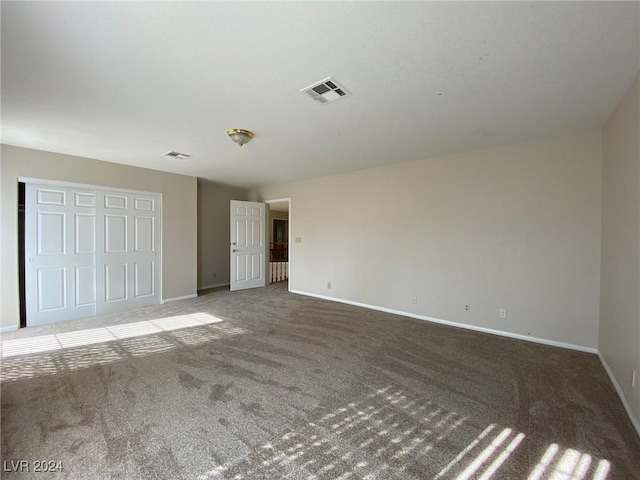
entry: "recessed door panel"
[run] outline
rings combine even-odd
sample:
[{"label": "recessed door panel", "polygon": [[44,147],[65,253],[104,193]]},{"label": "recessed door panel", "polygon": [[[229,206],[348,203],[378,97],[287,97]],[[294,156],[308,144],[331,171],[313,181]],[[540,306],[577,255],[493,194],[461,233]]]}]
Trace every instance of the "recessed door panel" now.
[{"label": "recessed door panel", "polygon": [[153,295],[154,291],[154,262],[147,262],[143,263],[135,263],[134,268],[134,297],[140,297]]},{"label": "recessed door panel", "polygon": [[251,257],[251,280],[258,280],[263,277],[263,271],[262,273],[264,262],[264,258],[262,254],[253,254]]},{"label": "recessed door panel", "polygon": [[38,226],[37,231],[37,255],[65,254],[65,213],[61,212],[37,212],[37,222]]},{"label": "recessed door panel", "polygon": [[40,205],[49,205],[64,206],[66,198],[66,192],[63,190],[54,190],[50,189],[38,188],[37,193],[37,203]]},{"label": "recessed door panel", "polygon": [[136,197],[134,200],[134,209],[140,211],[154,211],[154,200],[149,198],[142,198]]},{"label": "recessed door panel", "polygon": [[105,194],[104,199],[104,204],[105,208],[112,209],[127,209],[127,197],[122,195]]},{"label": "recessed door panel", "polygon": [[134,217],[134,247],[136,252],[151,252],[154,248],[154,231],[153,227],[154,219],[151,217]]},{"label": "recessed door panel", "polygon": [[236,222],[236,246],[242,247],[247,246],[247,221],[243,219],[238,219]]},{"label": "recessed door panel", "polygon": [[44,312],[54,310],[64,309],[66,305],[66,270],[63,266],[56,268],[41,268],[37,270],[37,282],[38,312]]},{"label": "recessed door panel", "polygon": [[95,287],[96,283],[96,270],[94,265],[83,266],[75,267],[75,306],[82,306],[91,305],[95,304],[95,297],[96,291]]},{"label": "recessed door panel", "polygon": [[235,269],[236,273],[235,280],[238,282],[243,282],[247,280],[247,255],[237,255],[236,258],[236,267]]},{"label": "recessed door panel", "polygon": [[75,207],[88,207],[92,208],[95,207],[95,194],[91,193],[78,193],[76,192],[74,196],[75,198]]},{"label": "recessed door panel", "polygon": [[263,223],[259,220],[251,220],[251,245],[255,247],[262,245],[262,240],[264,236],[262,231]]},{"label": "recessed door panel", "polygon": [[91,254],[95,253],[95,216],[88,214],[75,214],[75,253],[87,254]]},{"label": "recessed door panel", "polygon": [[104,217],[105,231],[105,253],[122,253],[127,251],[127,217],[123,215],[107,215]]},{"label": "recessed door panel", "polygon": [[105,301],[110,302],[126,300],[127,296],[127,264],[125,263],[119,264],[105,265]]}]

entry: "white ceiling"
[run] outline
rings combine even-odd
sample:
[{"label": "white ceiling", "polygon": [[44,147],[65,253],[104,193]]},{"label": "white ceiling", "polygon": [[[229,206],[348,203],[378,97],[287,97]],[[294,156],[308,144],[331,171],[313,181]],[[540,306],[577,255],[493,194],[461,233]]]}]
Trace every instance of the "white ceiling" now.
[{"label": "white ceiling", "polygon": [[[2,139],[3,143],[182,173],[233,185],[249,186],[331,174],[602,127],[640,69],[639,2],[272,2],[186,3],[2,2]],[[343,84],[353,96],[323,107],[298,91],[330,75]],[[225,135],[228,128],[246,128],[256,133],[252,142],[240,148]],[[169,149],[194,155],[185,161],[160,156]]]}]

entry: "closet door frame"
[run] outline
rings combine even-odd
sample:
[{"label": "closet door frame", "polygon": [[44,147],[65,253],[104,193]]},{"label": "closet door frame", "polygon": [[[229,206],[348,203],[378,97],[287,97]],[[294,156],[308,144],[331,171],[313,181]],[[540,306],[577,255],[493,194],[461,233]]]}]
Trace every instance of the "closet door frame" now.
[{"label": "closet door frame", "polygon": [[[162,291],[162,251],[163,241],[162,214],[163,194],[158,192],[154,192],[88,184],[69,182],[28,177],[18,177],[17,181],[28,184],[86,190],[95,192],[97,200],[97,193],[106,191],[114,193],[121,193],[125,195],[139,195],[157,198],[158,202],[158,234],[157,243],[158,251],[156,252],[157,262],[157,271],[158,271],[156,288],[158,293],[158,301],[152,304],[160,304],[164,303]],[[97,263],[98,256],[97,251],[100,241],[96,237],[96,261],[95,265],[96,273],[95,291],[96,297],[96,311],[93,316],[109,313],[97,311],[98,308],[97,271],[100,267]],[[97,236],[99,230],[98,223],[104,220],[97,217],[97,204],[95,210],[95,231]],[[27,316],[27,326],[33,325]],[[132,305],[130,309],[137,308],[142,305]],[[30,292],[24,292],[27,297],[27,304],[29,301],[28,297]],[[29,242],[25,234],[25,242]]]}]

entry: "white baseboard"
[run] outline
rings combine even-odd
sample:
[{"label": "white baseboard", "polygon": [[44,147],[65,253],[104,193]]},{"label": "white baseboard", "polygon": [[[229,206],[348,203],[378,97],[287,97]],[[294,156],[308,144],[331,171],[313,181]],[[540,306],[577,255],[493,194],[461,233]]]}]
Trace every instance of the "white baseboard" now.
[{"label": "white baseboard", "polygon": [[221,287],[228,286],[231,284],[228,282],[226,283],[222,283],[207,285],[198,287],[197,289],[198,291],[203,290]]},{"label": "white baseboard", "polygon": [[193,293],[195,294],[186,295],[184,296],[171,298],[167,299],[163,299],[162,302],[163,304],[168,303],[170,303],[183,300],[195,298],[198,296],[197,293]]},{"label": "white baseboard", "polygon": [[10,331],[14,331],[18,329],[18,327],[17,325],[14,325],[10,326],[0,327],[0,333],[8,332]]},{"label": "white baseboard", "polygon": [[367,304],[306,292],[291,290],[291,293],[294,293],[337,302],[402,316],[428,321],[434,323],[466,329],[521,340],[552,346],[596,354],[598,353],[597,348],[588,347],[579,345],[524,335],[492,329],[435,318]]},{"label": "white baseboard", "polygon": [[617,379],[614,375],[608,364],[602,354],[598,351],[598,355],[602,364],[610,379],[619,397],[622,402],[625,409],[639,437],[640,437],[640,422],[635,416],[631,408],[626,399]]}]

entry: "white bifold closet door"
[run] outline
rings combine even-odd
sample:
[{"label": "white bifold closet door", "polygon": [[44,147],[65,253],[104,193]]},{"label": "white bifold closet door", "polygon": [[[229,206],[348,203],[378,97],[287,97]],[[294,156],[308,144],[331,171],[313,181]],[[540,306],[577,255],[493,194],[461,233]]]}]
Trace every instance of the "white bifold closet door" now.
[{"label": "white bifold closet door", "polygon": [[95,221],[95,193],[90,190],[27,184],[25,194],[26,215],[25,220],[25,273],[27,325],[31,326],[91,316],[96,314],[96,280],[95,257],[96,250]]},{"label": "white bifold closet door", "polygon": [[102,314],[118,312],[161,302],[160,281],[160,207],[161,197],[144,196],[139,194],[103,191],[99,190],[96,193],[97,207],[96,211],[98,247],[97,252],[97,313]]},{"label": "white bifold closet door", "polygon": [[26,183],[25,257],[26,261],[25,277],[27,325],[32,326],[122,311],[143,306],[161,303],[161,251],[160,247],[161,195],[155,195]]}]

